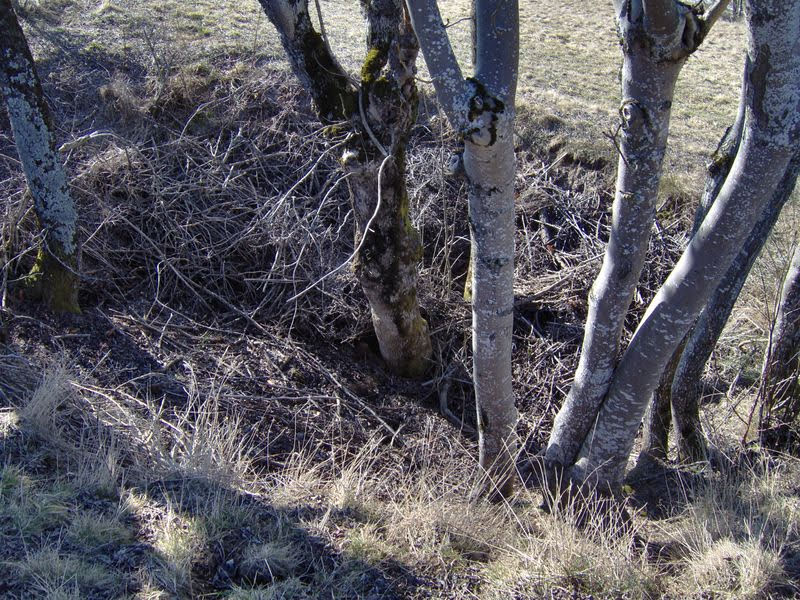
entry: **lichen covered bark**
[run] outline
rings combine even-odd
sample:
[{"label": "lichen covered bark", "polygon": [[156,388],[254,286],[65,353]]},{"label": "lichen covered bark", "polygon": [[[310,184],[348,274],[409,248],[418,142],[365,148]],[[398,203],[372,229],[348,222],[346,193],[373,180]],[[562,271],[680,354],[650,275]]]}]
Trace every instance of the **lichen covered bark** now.
[{"label": "lichen covered bark", "polygon": [[675,83],[686,58],[696,49],[702,38],[698,14],[684,5],[674,5],[670,0],[647,13],[635,10],[637,3],[621,2],[617,22],[623,51],[620,155],[610,237],[600,272],[589,293],[589,311],[579,363],[572,388],[555,421],[546,452],[548,464],[565,467],[572,464],[592,425],[614,375],[623,324],[642,270],[655,213],[655,205],[669,130],[669,123]]},{"label": "lichen covered bark", "polygon": [[748,67],[744,80],[747,109],[742,140],[729,174],[710,210],[673,271],[655,297],[618,365],[609,391],[573,468],[573,473],[578,479],[613,485],[621,480],[643,412],[672,354],[699,314],[749,234],[754,223],[770,200],[785,174],[800,138],[800,70],[800,0],[768,0],[747,5],[748,34]]},{"label": "lichen covered bark", "polygon": [[0,70],[0,89],[6,104],[16,146],[43,234],[43,244],[35,265],[28,279],[28,286],[31,296],[41,298],[56,312],[79,312],[77,264],[77,217],[64,169],[57,152],[51,118],[35,68],[32,56],[9,0],[0,0]]},{"label": "lichen covered bark", "polygon": [[293,71],[312,98],[320,120],[325,123],[331,123],[349,120],[357,111],[357,91],[320,34],[314,29],[309,13],[307,0],[259,0],[260,4],[277,30]]},{"label": "lichen covered bark", "polygon": [[419,238],[409,218],[409,202],[406,188],[405,147],[417,113],[417,93],[414,76],[418,46],[414,34],[405,18],[400,0],[363,0],[361,4],[368,25],[367,48],[357,87],[340,66],[309,18],[307,0],[259,0],[268,16],[278,30],[293,70],[311,95],[322,122],[338,122],[353,133],[341,162],[347,173],[357,227],[356,242],[360,248],[355,263],[355,272],[369,302],[374,328],[382,356],[392,371],[404,376],[418,377],[428,369],[431,351],[428,323],[421,317],[417,294],[417,270],[422,253]]},{"label": "lichen covered bark", "polygon": [[676,427],[676,440],[680,460],[692,462],[705,459],[705,436],[700,428],[699,408],[702,389],[701,378],[706,364],[713,351],[753,265],[786,203],[790,198],[800,171],[800,151],[796,151],[776,190],[720,283],[712,295],[689,336],[673,381],[671,390],[673,419]]},{"label": "lichen covered bark", "polygon": [[515,430],[517,415],[511,381],[511,338],[513,317],[514,219],[514,185],[515,162],[513,143],[514,106],[518,65],[518,3],[514,0],[505,1],[477,0],[473,3],[475,78],[464,78],[449,41],[437,4],[428,0],[407,0],[409,14],[419,39],[440,102],[452,126],[464,139],[464,169],[469,185],[469,204],[472,241],[473,377],[478,415],[480,460],[488,485],[484,487],[494,499],[508,496],[513,489],[516,478],[515,464],[518,445]]},{"label": "lichen covered bark", "polygon": [[473,331],[473,371],[479,431],[479,462],[489,477],[495,495],[506,497],[512,492],[516,478],[515,463],[518,444],[515,429],[518,418],[512,384],[511,359],[511,345],[513,321],[514,221],[514,196],[513,183],[515,164],[512,139],[513,114],[499,113],[494,129],[494,142],[489,145],[476,144],[470,141],[465,144],[464,162],[469,184],[469,206],[473,261],[472,284]]}]

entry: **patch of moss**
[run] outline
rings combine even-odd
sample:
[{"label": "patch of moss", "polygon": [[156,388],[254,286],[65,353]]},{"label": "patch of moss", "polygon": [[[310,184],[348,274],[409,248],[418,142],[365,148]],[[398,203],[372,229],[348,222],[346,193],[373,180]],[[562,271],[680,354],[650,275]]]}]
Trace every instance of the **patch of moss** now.
[{"label": "patch of moss", "polygon": [[375,82],[379,77],[381,71],[386,64],[388,57],[388,45],[383,44],[371,47],[367,53],[361,68],[361,77],[362,85],[369,85]]},{"label": "patch of moss", "polygon": [[321,35],[313,29],[307,14],[303,13],[301,22],[297,24],[297,30],[304,32],[301,42],[304,63],[307,74],[312,83],[312,95],[320,118],[323,122],[328,123],[347,120],[358,111],[357,96],[346,75],[341,70],[335,59],[330,53]]},{"label": "patch of moss", "polygon": [[81,310],[78,301],[78,278],[75,271],[76,266],[74,257],[61,256],[57,257],[40,248],[35,262],[24,283],[24,292],[27,298],[36,301],[43,301],[52,312],[80,314]]}]

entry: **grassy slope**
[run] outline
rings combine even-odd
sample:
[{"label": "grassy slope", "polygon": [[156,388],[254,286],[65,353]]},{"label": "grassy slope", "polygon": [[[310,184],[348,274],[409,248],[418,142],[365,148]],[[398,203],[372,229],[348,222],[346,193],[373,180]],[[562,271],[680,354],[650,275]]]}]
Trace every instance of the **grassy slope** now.
[{"label": "grassy slope", "polygon": [[[790,592],[785,575],[797,573],[799,515],[795,462],[736,457],[708,480],[685,474],[666,521],[641,511],[620,535],[621,513],[577,528],[578,514],[548,515],[538,510],[539,493],[524,489],[512,505],[495,507],[465,502],[474,447],[418,400],[432,389],[396,381],[365,361],[355,337],[368,323],[358,295],[344,283],[310,299],[299,320],[339,311],[335,324],[346,331],[317,345],[288,308],[265,331],[241,335],[242,322],[210,318],[167,272],[160,281],[163,305],[153,282],[137,281],[139,272],[155,278],[150,246],[125,255],[117,249],[138,236],[130,221],[164,243],[182,272],[202,283],[226,273],[191,259],[205,250],[214,266],[219,249],[193,245],[208,234],[197,214],[222,223],[226,214],[254,212],[254,228],[272,226],[259,215],[259,201],[269,207],[309,165],[304,161],[262,165],[253,156],[279,161],[286,145],[308,152],[315,135],[295,108],[289,125],[259,103],[302,105],[280,80],[259,79],[258,69],[283,68],[278,43],[255,3],[221,2],[22,0],[65,142],[100,126],[119,137],[82,147],[70,156],[76,186],[98,229],[86,252],[95,276],[113,280],[92,293],[86,316],[66,323],[10,302],[9,346],[0,346],[0,567],[0,596],[53,598],[194,597],[204,594],[238,598],[506,598],[688,595],[751,598]],[[538,248],[538,207],[561,206],[577,221],[576,198],[596,209],[590,231],[602,216],[614,167],[579,168],[612,152],[601,131],[614,127],[617,50],[607,4],[548,0],[525,5],[521,94],[524,104],[521,163],[519,287],[545,310],[524,312],[535,323],[516,332],[515,383],[523,404],[544,396],[524,414],[526,432],[541,436],[552,411],[548,397],[564,389],[575,353],[574,323],[547,323],[579,314],[599,243],[576,226],[582,247],[567,239],[554,259]],[[681,141],[670,162],[680,188],[697,181],[700,160],[733,115],[741,27],[725,23],[687,67],[676,108],[675,139]],[[413,184],[416,214],[430,248],[423,279],[436,282],[451,276],[449,242],[463,237],[463,210],[454,187],[417,166],[421,181]],[[464,306],[428,282],[423,298],[436,321],[443,354],[434,383],[452,369],[451,401],[468,394],[458,380],[468,326]],[[242,124],[255,140],[239,167],[255,187],[224,179],[214,145]],[[354,18],[356,2],[321,1],[334,45],[356,50],[363,35]],[[298,221],[319,239],[305,246],[311,263],[347,255],[346,238],[330,246],[314,222],[347,218],[344,211]],[[266,287],[213,288],[251,311]],[[255,257],[263,240],[247,230],[211,240],[226,247],[243,238]],[[419,162],[435,163],[440,148],[422,138]],[[9,215],[25,212],[19,188],[9,189]],[[293,131],[289,138],[261,132],[257,120]],[[455,22],[466,2],[442,2],[447,17]],[[103,267],[104,252],[111,261],[126,259],[133,273]],[[463,57],[468,29],[463,22],[452,29]],[[369,407],[390,427],[403,427],[396,447]],[[290,267],[274,276],[313,278],[315,272]],[[12,240],[30,230],[23,214]],[[355,69],[360,56],[345,52],[343,61]],[[196,108],[211,99],[217,102],[193,120]],[[11,180],[20,181],[11,161],[4,163]],[[564,145],[577,136],[580,149]]]}]

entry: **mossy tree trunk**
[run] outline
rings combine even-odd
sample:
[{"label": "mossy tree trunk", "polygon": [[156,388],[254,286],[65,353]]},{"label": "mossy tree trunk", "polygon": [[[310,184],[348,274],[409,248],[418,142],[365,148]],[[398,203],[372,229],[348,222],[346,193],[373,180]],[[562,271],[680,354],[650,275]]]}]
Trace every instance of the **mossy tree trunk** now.
[{"label": "mossy tree trunk", "polygon": [[50,114],[27,42],[9,0],[0,0],[0,87],[7,108],[16,146],[43,234],[43,241],[34,266],[27,280],[27,290],[32,297],[43,300],[54,312],[80,312],[78,301],[78,252],[76,214],[65,171],[58,155]]},{"label": "mossy tree trunk", "polygon": [[516,437],[517,414],[512,387],[511,358],[511,340],[513,316],[514,222],[514,184],[515,162],[513,143],[514,106],[518,65],[518,3],[514,0],[474,0],[473,5],[475,78],[465,79],[453,52],[436,3],[431,0],[408,0],[407,5],[440,102],[452,126],[464,139],[464,169],[469,185],[469,209],[472,238],[473,377],[478,417],[480,464],[487,479],[489,495],[495,498],[508,496],[513,489],[516,476],[515,464],[518,444]]},{"label": "mossy tree trunk", "polygon": [[422,253],[419,238],[409,218],[409,202],[406,186],[405,150],[408,137],[416,119],[417,93],[414,76],[418,46],[400,0],[362,0],[362,8],[368,27],[367,49],[359,81],[355,81],[342,69],[325,40],[314,28],[308,11],[308,0],[259,0],[267,15],[278,31],[294,72],[312,98],[321,122],[344,124],[354,135],[342,158],[342,166],[349,174],[348,181],[357,224],[356,241],[360,248],[354,268],[370,305],[373,324],[383,358],[394,372],[411,377],[421,376],[428,366],[432,348],[427,322],[421,317],[417,295],[417,269]]}]

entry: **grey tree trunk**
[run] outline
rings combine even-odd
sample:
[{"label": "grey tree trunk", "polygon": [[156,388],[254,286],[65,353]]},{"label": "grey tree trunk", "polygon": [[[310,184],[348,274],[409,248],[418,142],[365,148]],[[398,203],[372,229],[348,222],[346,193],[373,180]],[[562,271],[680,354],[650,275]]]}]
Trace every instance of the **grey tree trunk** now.
[{"label": "grey tree trunk", "polygon": [[313,27],[308,10],[308,0],[259,0],[267,15],[278,31],[293,71],[311,95],[321,122],[343,125],[355,134],[342,158],[342,165],[350,174],[348,180],[357,225],[356,242],[359,249],[354,269],[370,305],[372,320],[382,357],[395,373],[411,377],[421,376],[429,366],[431,345],[428,323],[421,317],[417,295],[417,268],[422,251],[418,236],[408,216],[409,204],[405,181],[405,149],[407,140],[416,118],[417,94],[414,76],[418,46],[400,0],[363,0],[362,7],[368,26],[366,54],[357,86],[340,66],[325,40]]},{"label": "grey tree trunk", "polygon": [[517,414],[512,387],[511,358],[511,339],[513,320],[514,221],[514,184],[515,162],[513,143],[514,106],[518,66],[518,6],[516,0],[474,0],[475,78],[464,79],[449,42],[436,2],[432,0],[407,0],[407,6],[441,104],[452,126],[465,139],[464,168],[469,185],[469,207],[472,238],[473,375],[479,428],[480,463],[488,479],[490,495],[496,497],[511,494],[516,478],[515,463],[518,443],[516,437]]},{"label": "grey tree trunk", "polygon": [[699,407],[702,390],[701,379],[706,364],[722,332],[749,273],[780,214],[781,210],[790,197],[800,170],[800,151],[796,151],[772,197],[717,288],[712,295],[689,336],[673,381],[671,391],[673,416],[680,459],[689,462],[704,460],[706,453],[705,439],[699,425]]},{"label": "grey tree trunk", "polygon": [[42,299],[53,311],[78,313],[78,261],[77,218],[65,171],[58,155],[51,117],[27,42],[9,0],[0,0],[0,89],[7,108],[17,150],[34,203],[34,208],[43,232],[43,241],[34,266],[27,280],[27,290],[32,297]]},{"label": "grey tree trunk", "polygon": [[800,387],[797,382],[800,371],[800,244],[794,250],[790,266],[785,276],[779,305],[769,347],[766,354],[762,373],[764,392],[760,429],[762,436],[769,427],[779,429],[784,426],[793,424],[800,413]]},{"label": "grey tree trunk", "polygon": [[711,11],[709,21],[701,20],[700,11],[670,0],[656,1],[615,2],[618,29],[623,50],[620,154],[611,232],[602,267],[589,295],[589,307],[582,349],[572,388],[554,423],[546,451],[546,464],[564,467],[571,465],[592,426],[614,375],[623,323],[641,273],[655,214],[655,205],[669,130],[669,121],[675,83],[686,59],[698,47],[719,13],[719,9]]},{"label": "grey tree trunk", "polygon": [[[697,396],[698,404],[694,409],[688,396],[680,395],[673,395],[673,382],[682,379],[681,374],[696,367],[681,360],[688,341],[696,330],[692,328],[679,345],[662,377],[653,399],[653,404],[645,418],[641,455],[636,467],[647,469],[647,458],[666,459],[668,453],[670,424],[674,419],[676,431],[694,427],[694,431],[699,432],[699,391]],[[727,129],[707,167],[707,175],[704,192],[696,212],[690,238],[696,233],[718,194],[730,170],[731,165],[738,149],[744,122],[745,108],[744,98],[740,98],[737,118],[733,125]],[[703,364],[697,374],[697,384],[702,373]]]},{"label": "grey tree trunk", "polygon": [[745,78],[746,115],[742,140],[729,174],[708,214],[674,269],[654,299],[621,359],[594,426],[584,442],[573,470],[578,479],[614,485],[621,479],[641,418],[668,361],[723,276],[783,177],[800,138],[800,116],[798,92],[800,82],[800,0],[764,0],[745,4],[748,27],[748,66]]}]

